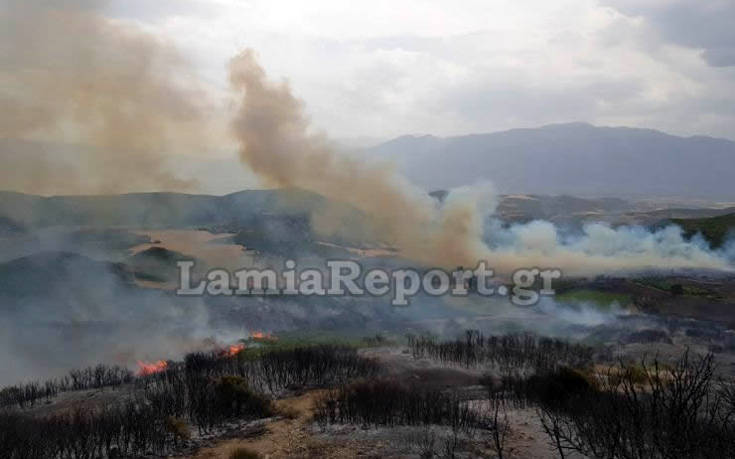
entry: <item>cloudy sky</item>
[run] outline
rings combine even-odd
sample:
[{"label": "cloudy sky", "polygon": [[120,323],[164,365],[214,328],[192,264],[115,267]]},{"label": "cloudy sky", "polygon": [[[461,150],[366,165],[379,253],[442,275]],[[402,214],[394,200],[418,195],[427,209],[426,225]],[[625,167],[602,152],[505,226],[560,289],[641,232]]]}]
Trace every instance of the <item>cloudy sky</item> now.
[{"label": "cloudy sky", "polygon": [[459,134],[571,121],[587,121],[597,124],[651,127],[682,135],[703,134],[735,138],[735,2],[728,0],[469,0],[454,2],[431,0],[309,1],[243,0],[119,0],[108,5],[106,14],[138,22],[171,40],[188,56],[213,88],[226,89],[225,62],[242,47],[254,47],[267,71],[275,77],[288,79],[297,94],[302,98],[315,125],[337,138],[361,137],[383,138],[406,133]]},{"label": "cloudy sky", "polygon": [[1,0],[0,4],[37,4],[57,9],[74,8],[90,9],[122,23],[137,25],[175,45],[210,91],[225,100],[228,89],[226,66],[229,59],[246,46],[254,49],[270,77],[288,80],[317,128],[338,139],[384,139],[404,134],[454,135],[573,121],[654,128],[681,135],[704,134],[735,139],[735,0],[464,0],[457,2],[430,0],[315,0],[311,1],[247,0]]}]

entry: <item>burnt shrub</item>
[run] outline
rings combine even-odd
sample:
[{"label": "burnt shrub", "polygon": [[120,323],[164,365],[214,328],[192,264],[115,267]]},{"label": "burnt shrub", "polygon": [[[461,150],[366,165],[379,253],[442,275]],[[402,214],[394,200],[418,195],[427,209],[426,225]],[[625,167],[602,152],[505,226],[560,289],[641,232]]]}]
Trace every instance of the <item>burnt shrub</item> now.
[{"label": "burnt shrub", "polygon": [[[357,350],[348,346],[324,344],[326,345],[310,345],[245,351],[233,356],[223,356],[216,352],[188,354],[182,365],[177,366],[176,371],[183,371],[189,380],[203,380],[225,376],[239,376],[245,378],[252,389],[276,395],[290,388],[310,388],[327,387],[344,383],[357,378],[374,376],[378,373],[379,365],[373,360],[358,355]],[[166,372],[151,376],[152,380],[169,377]]]},{"label": "burnt shrub", "polygon": [[83,369],[72,370],[66,376],[51,379],[41,382],[31,382],[7,387],[0,390],[0,408],[18,407],[23,409],[35,406],[38,401],[50,399],[63,392],[80,390],[99,389],[108,387],[115,388],[133,382],[134,376],[130,370],[124,367],[103,365],[101,364],[96,366]]},{"label": "burnt shrub", "polygon": [[239,417],[243,416],[252,417],[267,417],[273,415],[273,409],[271,400],[258,393],[253,392],[243,378],[235,376],[224,376],[215,383],[214,388],[216,404],[220,413],[225,416],[234,417]]},{"label": "burnt shrub", "polygon": [[[379,368],[374,361],[360,357],[355,349],[342,346],[303,346],[230,355],[216,352],[190,354],[181,362],[170,362],[161,372],[135,377],[128,371],[115,367],[99,366],[72,372],[68,376],[42,384],[32,383],[10,387],[0,392],[0,401],[16,411],[0,410],[0,459],[89,459],[99,457],[139,457],[151,454],[168,455],[189,438],[189,426],[194,426],[201,432],[209,432],[234,419],[252,419],[270,416],[275,412],[271,400],[262,391],[278,392],[289,386],[322,387],[346,382],[361,376],[373,376]],[[129,396],[120,398],[120,402],[69,410],[43,417],[20,413],[16,408],[30,408],[40,399],[52,397],[63,391],[117,386],[134,381],[129,387]]]},{"label": "burnt shrub", "polygon": [[687,351],[671,365],[657,361],[621,362],[602,371],[556,367],[527,376],[508,374],[498,379],[488,376],[483,379],[491,401],[500,396],[514,401],[517,405],[535,407],[550,444],[562,458],[575,454],[590,457],[617,458],[706,458],[735,457],[735,382],[718,377],[712,355],[692,356]]},{"label": "burnt shrub", "polygon": [[503,382],[503,387],[510,391],[511,395],[517,400],[555,407],[562,407],[574,399],[586,397],[597,390],[597,382],[590,376],[585,374],[581,371],[565,367],[560,367],[550,371],[533,375],[527,378],[506,378]]},{"label": "burnt shrub", "polygon": [[566,397],[548,397],[546,390],[555,385],[549,385],[536,392],[537,386],[528,384],[526,395],[537,403],[540,420],[552,443],[562,457],[573,451],[591,457],[627,458],[632,457],[665,458],[710,458],[735,456],[735,408],[730,397],[732,385],[715,377],[715,368],[711,355],[693,358],[686,353],[672,366],[662,366],[657,362],[634,365],[619,364],[600,377],[599,387],[583,389],[583,384],[572,383],[576,391],[566,391]]},{"label": "burnt shrub", "polygon": [[77,409],[40,418],[36,418],[17,413],[0,413],[0,457],[11,459],[35,459],[68,458],[83,459],[101,457],[134,457],[146,455],[151,452],[160,455],[169,453],[175,445],[176,441],[173,436],[166,432],[164,423],[159,414],[146,405],[129,399],[129,401],[97,410]]},{"label": "burnt shrub", "polygon": [[672,284],[670,287],[670,292],[672,295],[679,296],[684,294],[684,289],[682,285],[680,284]]},{"label": "burnt shrub", "polygon": [[409,348],[414,358],[427,358],[448,364],[455,364],[467,367],[498,368],[503,371],[512,370],[517,371],[541,372],[554,369],[559,366],[586,367],[592,362],[593,348],[582,344],[524,333],[495,336],[485,336],[477,330],[467,330],[464,337],[453,340],[441,342],[430,336],[407,336]]},{"label": "burnt shrub", "polygon": [[459,430],[466,430],[482,425],[485,421],[462,400],[456,394],[410,386],[394,380],[379,379],[368,381],[360,381],[340,387],[329,392],[317,401],[315,419],[322,424],[333,423],[350,423],[391,426],[400,425],[448,425]]},{"label": "burnt shrub", "polygon": [[317,345],[273,350],[265,352],[256,360],[257,364],[256,370],[267,389],[272,393],[276,393],[286,388],[325,387],[337,384],[342,384],[354,379],[362,377],[372,377],[378,373],[378,364],[372,360],[359,356],[355,349],[347,346],[329,345]]}]

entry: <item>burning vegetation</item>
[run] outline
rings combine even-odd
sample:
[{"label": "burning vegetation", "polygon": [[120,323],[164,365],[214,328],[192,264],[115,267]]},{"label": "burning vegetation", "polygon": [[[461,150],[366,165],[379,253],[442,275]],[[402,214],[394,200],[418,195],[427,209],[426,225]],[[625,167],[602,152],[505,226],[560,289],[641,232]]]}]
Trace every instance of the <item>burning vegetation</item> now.
[{"label": "burning vegetation", "polygon": [[277,337],[269,332],[255,331],[250,333],[250,339],[257,342],[273,342],[278,341],[278,337]]},{"label": "burning vegetation", "polygon": [[229,357],[233,357],[243,351],[246,347],[244,343],[238,343],[240,344],[231,345],[225,350],[224,351],[223,355]]},{"label": "burning vegetation", "polygon": [[165,371],[168,366],[168,362],[166,361],[161,360],[152,363],[148,363],[140,361],[137,362],[138,367],[137,376],[146,376]]}]

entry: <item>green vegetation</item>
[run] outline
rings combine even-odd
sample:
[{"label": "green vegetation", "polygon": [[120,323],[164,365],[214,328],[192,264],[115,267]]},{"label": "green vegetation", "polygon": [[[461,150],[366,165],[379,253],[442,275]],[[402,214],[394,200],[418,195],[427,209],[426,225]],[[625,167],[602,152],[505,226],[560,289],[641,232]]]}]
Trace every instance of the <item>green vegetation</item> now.
[{"label": "green vegetation", "polygon": [[366,335],[364,330],[351,332],[350,331],[328,330],[298,330],[298,331],[278,332],[278,340],[263,343],[270,349],[277,348],[288,348],[309,345],[331,345],[352,347],[357,348],[391,344],[397,341],[396,337],[386,334],[378,334]]},{"label": "green vegetation", "polygon": [[675,283],[668,279],[662,278],[642,278],[635,281],[640,285],[657,289],[663,291],[670,292]]},{"label": "green vegetation", "polygon": [[240,340],[247,346],[237,354],[239,360],[244,361],[259,359],[264,353],[274,351],[285,351],[303,347],[326,346],[354,349],[395,344],[404,339],[384,334],[365,335],[364,332],[356,331],[295,330],[280,332],[272,337],[260,339],[246,339]]},{"label": "green vegetation", "polygon": [[279,337],[279,339],[267,340],[240,340],[246,344],[246,347],[237,353],[237,360],[244,362],[258,360],[265,354],[275,352],[288,351],[304,347],[321,346],[335,346],[353,349],[357,349],[357,338],[353,344],[346,341],[339,341],[335,340],[331,341],[323,341],[289,338],[284,339]]},{"label": "green vegetation", "polygon": [[[707,289],[691,285],[682,285],[681,288],[681,294],[685,295],[694,296],[713,296],[713,292]],[[673,286],[672,286],[673,291],[679,290]]]},{"label": "green vegetation", "polygon": [[652,288],[675,295],[707,297],[712,300],[718,300],[722,299],[721,295],[716,291],[701,286],[689,284],[683,284],[671,279],[661,278],[644,278],[636,280],[636,283],[643,286]]},{"label": "green vegetation", "polygon": [[726,240],[730,232],[735,229],[735,213],[715,217],[694,219],[672,219],[671,222],[679,226],[683,229],[685,237],[691,237],[699,233],[705,238],[712,248],[720,248]]}]

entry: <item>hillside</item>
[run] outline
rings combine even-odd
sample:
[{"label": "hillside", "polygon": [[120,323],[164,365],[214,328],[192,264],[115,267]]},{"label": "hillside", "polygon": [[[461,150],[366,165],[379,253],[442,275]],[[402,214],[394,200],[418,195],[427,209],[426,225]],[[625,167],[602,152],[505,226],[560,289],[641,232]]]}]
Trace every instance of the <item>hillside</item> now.
[{"label": "hillside", "polygon": [[573,123],[491,133],[442,138],[431,136],[403,136],[368,149],[366,154],[379,159],[396,161],[401,169],[409,178],[428,189],[447,188],[489,180],[503,193],[572,194],[587,196],[671,196],[728,200],[735,199],[735,185],[730,176],[735,167],[735,141],[698,136],[685,138],[645,129],[598,127],[587,124]]},{"label": "hillside", "polygon": [[699,233],[715,248],[721,247],[728,237],[732,235],[735,230],[735,213],[729,213],[729,214],[707,218],[691,219],[671,219],[672,222],[682,227],[687,238]]},{"label": "hillside", "polygon": [[261,224],[265,218],[272,222],[282,219],[285,226],[295,220],[305,219],[310,221],[319,216],[338,217],[341,221],[322,236],[334,242],[358,243],[372,238],[370,227],[363,214],[353,208],[311,192],[293,189],[247,190],[222,196],[186,194],[169,192],[137,193],[116,195],[78,196],[55,196],[47,197],[4,191],[0,191],[0,233],[24,231],[28,228],[36,229],[52,227],[85,227],[184,228],[206,228],[215,231],[239,231],[241,227]]},{"label": "hillside", "polygon": [[60,196],[44,197],[11,192],[0,192],[0,215],[19,223],[35,227],[58,226],[82,226],[87,225],[104,226],[131,225],[149,227],[192,226],[210,224],[223,224],[233,222],[246,222],[263,213],[276,212],[287,214],[315,212],[327,204],[325,199],[316,194],[295,190],[249,190],[222,196],[198,195],[166,192],[89,196]]},{"label": "hillside", "polygon": [[[175,193],[141,193],[114,195],[45,197],[12,192],[0,191],[0,247],[7,253],[14,253],[12,239],[46,228],[68,228],[76,232],[57,241],[51,248],[59,245],[114,250],[121,250],[148,241],[121,228],[173,229],[206,229],[216,232],[240,233],[240,242],[249,247],[263,245],[257,238],[267,233],[269,240],[278,242],[319,240],[342,245],[358,246],[375,243],[376,239],[368,218],[355,209],[317,194],[299,190],[280,189],[276,190],[246,190],[222,196]],[[548,220],[558,224],[576,224],[586,221],[604,221],[613,224],[636,224],[651,225],[667,220],[715,217],[733,212],[735,207],[723,207],[678,201],[649,202],[608,197],[592,198],[567,195],[507,194],[499,196],[495,215],[507,222],[525,222],[537,219]],[[314,234],[313,218],[321,216],[331,219],[339,218],[338,224],[332,224],[329,233]],[[447,195],[447,190],[437,190],[429,194],[441,202]]]}]

